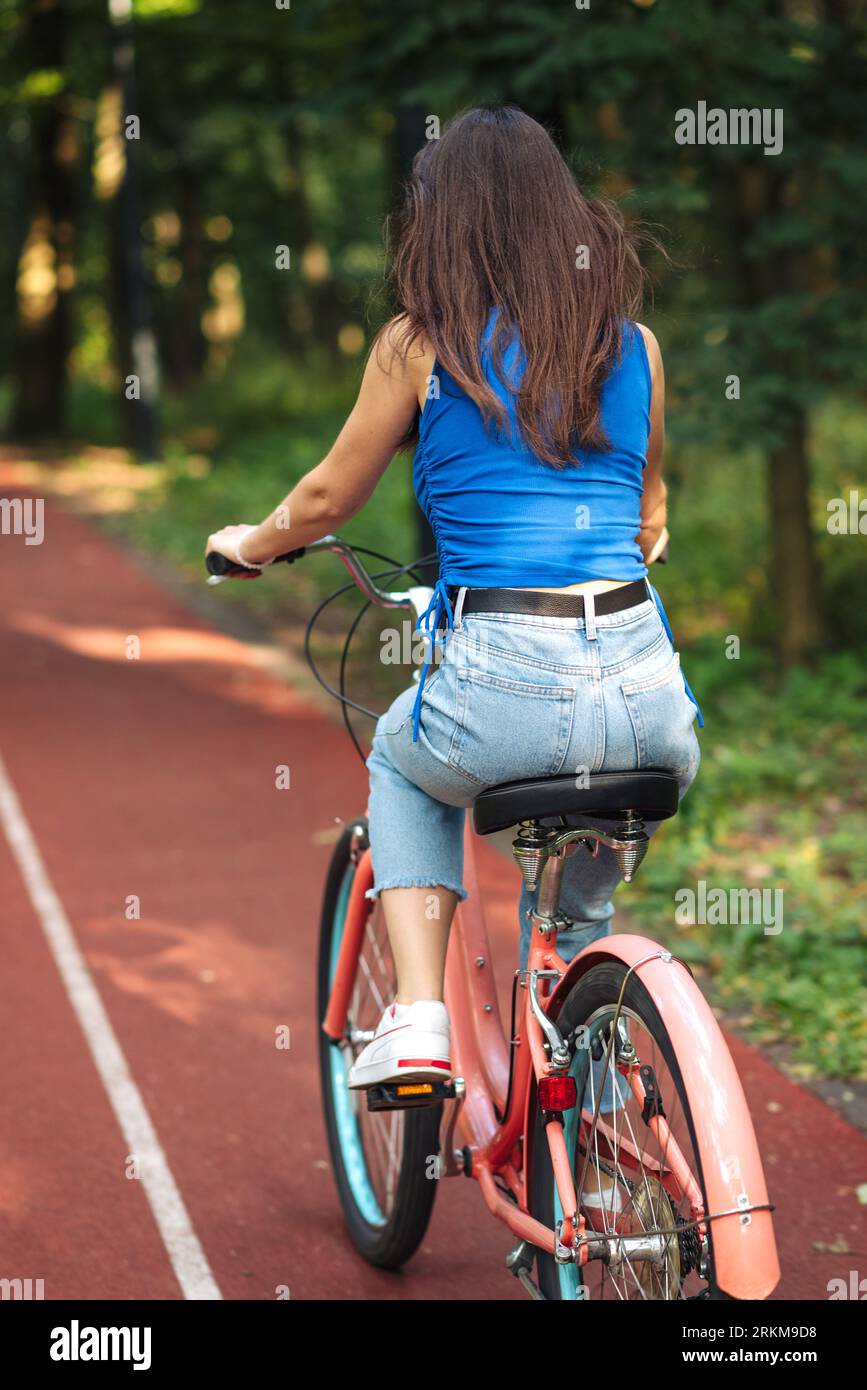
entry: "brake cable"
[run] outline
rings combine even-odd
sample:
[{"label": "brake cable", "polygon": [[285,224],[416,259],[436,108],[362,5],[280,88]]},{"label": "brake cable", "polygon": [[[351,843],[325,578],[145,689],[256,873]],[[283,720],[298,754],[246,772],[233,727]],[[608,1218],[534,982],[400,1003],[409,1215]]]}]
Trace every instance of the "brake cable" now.
[{"label": "brake cable", "polygon": [[[339,688],[335,689],[320,673],[311,649],[311,640],[314,627],[321,614],[330,603],[357,586],[351,580],[327,596],[315,609],[307,624],[304,640],[305,659],[316,681],[341,705],[343,720],[351,740],[362,762],[366,764],[366,757],[349,720],[349,708],[376,720],[380,717],[378,713],[351,699],[345,693],[346,668],[351,640],[373,600],[366,600],[353,620],[345,638],[340,661]],[[425,555],[406,565],[399,565],[393,558],[363,546],[352,546],[356,552],[390,563],[394,567],[371,576],[375,580],[391,580],[406,573],[418,584],[424,582],[415,570],[436,560],[435,554]]]}]

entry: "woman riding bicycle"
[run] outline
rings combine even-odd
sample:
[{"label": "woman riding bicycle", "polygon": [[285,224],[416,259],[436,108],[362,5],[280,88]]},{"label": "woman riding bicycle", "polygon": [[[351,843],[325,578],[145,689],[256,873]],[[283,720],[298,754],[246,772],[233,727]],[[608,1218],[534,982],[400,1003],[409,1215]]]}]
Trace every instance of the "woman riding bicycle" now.
[{"label": "woman riding bicycle", "polygon": [[[466,895],[462,880],[464,811],[485,787],[526,777],[656,768],[676,774],[682,796],[698,771],[697,708],[680,670],[665,617],[644,577],[666,543],[666,491],[662,476],[665,383],[659,347],[652,332],[635,321],[644,281],[635,246],[615,208],[584,196],[546,131],[527,115],[511,107],[465,112],[416,156],[392,272],[400,311],[374,341],[356,404],[332,449],[260,526],[228,526],[210,537],[207,546],[252,571],[339,528],[365,505],[396,451],[415,440],[414,489],[435,535],[441,576],[424,622],[436,660],[378,721],[370,757],[369,830],[376,896],[380,895],[397,972],[398,992],[351,1071],[350,1086],[364,1088],[392,1081],[451,1077],[449,1022],[442,996],[446,950],[455,904]],[[613,853],[603,846],[597,857],[576,853],[567,860],[560,904],[573,925],[557,939],[564,960],[611,929],[611,897],[621,877]],[[524,890],[519,909],[525,961],[533,897]]]}]

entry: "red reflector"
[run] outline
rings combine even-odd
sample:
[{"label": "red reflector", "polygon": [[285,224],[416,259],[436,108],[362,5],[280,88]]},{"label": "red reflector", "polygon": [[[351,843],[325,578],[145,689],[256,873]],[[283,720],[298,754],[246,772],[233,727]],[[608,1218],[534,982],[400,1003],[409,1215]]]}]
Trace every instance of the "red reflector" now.
[{"label": "red reflector", "polygon": [[539,1098],[540,1108],[544,1111],[562,1111],[575,1107],[577,1099],[577,1090],[575,1078],[571,1076],[559,1076],[555,1075],[541,1079],[539,1083]]}]

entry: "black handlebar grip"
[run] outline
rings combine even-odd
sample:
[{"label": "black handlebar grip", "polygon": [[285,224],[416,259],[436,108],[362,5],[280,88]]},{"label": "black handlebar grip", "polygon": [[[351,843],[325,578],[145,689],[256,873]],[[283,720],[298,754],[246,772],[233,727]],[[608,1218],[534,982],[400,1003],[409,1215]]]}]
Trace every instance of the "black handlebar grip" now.
[{"label": "black handlebar grip", "polygon": [[[244,567],[238,566],[229,559],[217,551],[208,553],[206,557],[206,567],[211,575],[226,576],[239,575],[250,572]],[[284,553],[277,557],[273,563],[293,563],[305,554],[304,547]]]},{"label": "black handlebar grip", "polygon": [[228,574],[238,567],[233,565],[229,559],[218,552],[214,551],[207,554],[206,559],[206,566],[210,574],[222,576]]}]

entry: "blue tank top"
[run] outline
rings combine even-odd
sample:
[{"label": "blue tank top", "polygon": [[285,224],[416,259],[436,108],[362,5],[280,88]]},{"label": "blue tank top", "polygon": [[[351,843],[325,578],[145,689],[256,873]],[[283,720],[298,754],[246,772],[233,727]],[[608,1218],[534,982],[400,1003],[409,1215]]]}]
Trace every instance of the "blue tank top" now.
[{"label": "blue tank top", "polygon": [[[413,741],[419,737],[424,686],[439,625],[445,618],[448,633],[454,624],[448,589],[456,587],[563,587],[598,579],[630,581],[646,577],[647,571],[637,539],[650,418],[652,380],[643,336],[635,324],[624,323],[621,350],[600,391],[601,422],[611,447],[608,452],[577,451],[575,465],[557,469],[539,460],[522,442],[511,388],[518,387],[527,363],[516,334],[502,357],[503,382],[494,371],[489,346],[496,323],[496,309],[490,316],[480,346],[480,358],[487,381],[505,406],[507,421],[502,431],[486,425],[478,407],[437,360],[431,377],[439,390],[426,401],[421,417],[413,473],[416,496],[435,536],[441,573],[429,606],[416,625],[428,635],[428,647],[413,712]],[[674,648],[674,639],[661,599],[648,581],[649,590]],[[684,686],[703,727],[702,714],[684,675]]]},{"label": "blue tank top", "polygon": [[416,496],[435,536],[442,580],[448,585],[478,587],[566,586],[596,579],[632,581],[648,574],[637,540],[646,451],[650,427],[651,375],[642,333],[634,324],[624,324],[622,350],[600,391],[601,422],[611,446],[610,452],[577,451],[575,464],[557,469],[539,460],[521,440],[513,391],[520,383],[527,363],[516,335],[502,357],[503,382],[493,370],[489,345],[496,323],[497,310],[491,313],[481,344],[480,359],[488,383],[506,408],[507,423],[502,432],[484,422],[480,409],[436,360],[431,380],[439,392],[426,401],[421,417],[413,474]]}]

